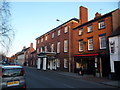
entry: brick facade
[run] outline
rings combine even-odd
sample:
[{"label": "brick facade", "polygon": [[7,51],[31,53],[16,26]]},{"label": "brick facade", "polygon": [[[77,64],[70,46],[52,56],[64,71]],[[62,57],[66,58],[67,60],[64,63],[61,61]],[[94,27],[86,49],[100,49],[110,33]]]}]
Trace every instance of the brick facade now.
[{"label": "brick facade", "polygon": [[[116,10],[101,16],[101,14],[97,13],[96,14],[94,19],[87,22],[79,25],[78,27],[74,28],[73,36],[74,38],[73,42],[73,46],[75,45],[72,50],[74,55],[73,61],[74,59],[74,72],[78,72],[78,68],[79,69],[81,65],[83,65],[85,73],[87,74],[91,74],[96,75],[100,77],[104,76],[108,76],[110,72],[110,67],[109,52],[109,48],[108,44],[109,44],[108,40],[108,36],[113,32],[113,27],[112,15]],[[88,32],[88,27],[90,26],[92,27],[92,31]],[[103,44],[101,44],[103,39],[102,40],[101,37],[103,38],[104,35],[104,47],[102,46]],[[93,40],[92,41],[92,47],[90,46],[89,39]],[[79,34],[81,29],[82,33],[80,36]],[[90,47],[93,49],[89,50],[89,48]],[[100,29],[100,25],[101,23],[101,27]]]},{"label": "brick facade", "polygon": [[[73,18],[73,19],[70,20],[66,22],[52,30],[41,36],[36,39],[36,49],[37,53],[42,52],[56,52],[57,53],[55,57],[56,58],[54,62],[54,59],[53,62],[57,63],[56,59],[57,60],[60,60],[60,68],[58,65],[58,68],[63,70],[64,69],[66,68],[67,71],[68,69],[69,58],[72,56],[70,55],[72,51],[71,50],[72,46],[71,48],[72,41],[71,43],[73,30],[71,29],[76,28],[74,27],[78,25],[78,19]],[[67,43],[67,51],[64,51],[64,43],[66,39]],[[60,43],[60,50],[58,54],[57,52],[57,45],[59,41]],[[64,63],[64,59],[68,60],[67,61],[67,63],[66,61],[67,65],[65,68]],[[55,50],[52,50],[52,43],[53,45],[53,49]],[[65,31],[65,29],[66,27],[67,28],[66,30],[68,31]],[[46,47],[47,47],[47,51],[46,51]],[[59,32],[60,34],[60,35],[58,34]],[[47,36],[47,40],[46,38]],[[42,51],[41,50],[42,48]]]}]

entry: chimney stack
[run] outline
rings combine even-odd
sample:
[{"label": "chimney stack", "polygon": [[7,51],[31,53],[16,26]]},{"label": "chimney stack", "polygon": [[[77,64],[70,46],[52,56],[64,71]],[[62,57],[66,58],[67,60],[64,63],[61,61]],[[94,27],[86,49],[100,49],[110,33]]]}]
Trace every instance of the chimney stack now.
[{"label": "chimney stack", "polygon": [[82,24],[88,22],[88,9],[85,7],[81,6],[79,7],[80,13],[80,17],[79,15],[80,20],[80,24]]},{"label": "chimney stack", "polygon": [[94,19],[101,17],[101,14],[97,12],[95,15],[95,18]]}]

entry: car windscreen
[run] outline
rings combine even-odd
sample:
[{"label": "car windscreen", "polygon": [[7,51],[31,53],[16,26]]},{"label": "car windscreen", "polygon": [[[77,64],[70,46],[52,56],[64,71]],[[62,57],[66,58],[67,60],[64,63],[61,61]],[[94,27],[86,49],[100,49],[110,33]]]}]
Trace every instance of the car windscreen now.
[{"label": "car windscreen", "polygon": [[11,68],[9,69],[2,69],[2,77],[12,77],[10,76],[14,77],[19,76],[23,76],[24,74],[23,69],[21,68]]}]

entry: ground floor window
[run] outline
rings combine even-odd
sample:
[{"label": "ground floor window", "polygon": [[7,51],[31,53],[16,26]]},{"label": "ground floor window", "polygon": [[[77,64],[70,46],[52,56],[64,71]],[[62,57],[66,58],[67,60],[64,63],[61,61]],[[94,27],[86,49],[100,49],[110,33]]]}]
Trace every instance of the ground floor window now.
[{"label": "ground floor window", "polygon": [[68,60],[66,59],[64,59],[64,68],[68,68]]},{"label": "ground floor window", "polygon": [[57,65],[57,67],[60,67],[60,59],[56,59]]}]

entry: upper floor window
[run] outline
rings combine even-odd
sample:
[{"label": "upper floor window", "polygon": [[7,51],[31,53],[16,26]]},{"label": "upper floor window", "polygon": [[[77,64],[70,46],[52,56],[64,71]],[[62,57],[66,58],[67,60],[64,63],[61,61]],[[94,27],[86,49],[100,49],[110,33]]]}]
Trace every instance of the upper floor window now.
[{"label": "upper floor window", "polygon": [[93,50],[93,38],[88,38],[88,50]]},{"label": "upper floor window", "polygon": [[52,44],[51,47],[51,52],[54,52],[54,44]]},{"label": "upper floor window", "polygon": [[64,29],[64,33],[67,33],[69,29],[69,27],[67,25]]},{"label": "upper floor window", "polygon": [[98,28],[101,29],[105,28],[105,22],[104,21],[100,21],[98,24]]},{"label": "upper floor window", "polygon": [[106,34],[103,34],[99,35],[100,47],[100,49],[106,49]]},{"label": "upper floor window", "polygon": [[93,25],[91,25],[87,27],[88,31],[88,33],[92,32],[93,31],[92,26]]},{"label": "upper floor window", "polygon": [[64,40],[64,52],[68,52],[68,40]]},{"label": "upper floor window", "polygon": [[84,49],[84,45],[83,40],[80,40],[79,43],[79,50],[81,53]]},{"label": "upper floor window", "polygon": [[41,38],[41,42],[43,42],[43,38]]},{"label": "upper floor window", "polygon": [[83,28],[79,29],[79,35],[82,35],[83,33]]},{"label": "upper floor window", "polygon": [[39,39],[37,40],[38,44],[40,43]]},{"label": "upper floor window", "polygon": [[60,36],[60,30],[58,30],[58,36]]},{"label": "upper floor window", "polygon": [[60,42],[58,42],[57,45],[57,53],[60,53]]},{"label": "upper floor window", "polygon": [[46,36],[45,39],[46,40],[49,38]]},{"label": "upper floor window", "polygon": [[54,33],[52,33],[52,38],[54,38]]}]

